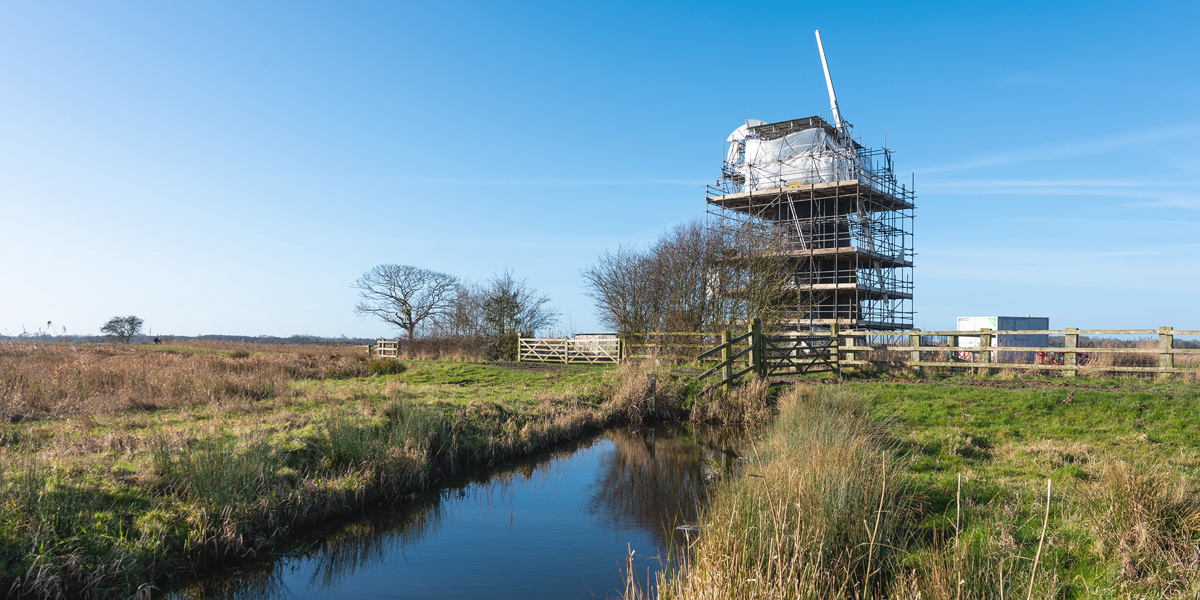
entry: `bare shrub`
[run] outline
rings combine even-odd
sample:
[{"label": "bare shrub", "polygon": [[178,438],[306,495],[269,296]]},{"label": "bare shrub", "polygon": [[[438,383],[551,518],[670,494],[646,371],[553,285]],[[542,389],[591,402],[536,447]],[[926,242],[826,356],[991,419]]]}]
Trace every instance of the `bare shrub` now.
[{"label": "bare shrub", "polygon": [[784,304],[795,296],[786,290],[787,277],[786,258],[775,252],[769,232],[749,225],[736,228],[708,227],[699,219],[679,225],[663,234],[655,244],[643,251],[625,246],[604,254],[583,272],[589,295],[594,299],[601,322],[624,335],[652,332],[699,332],[741,327],[752,317],[761,317],[769,329],[774,327],[775,316],[784,314]]}]

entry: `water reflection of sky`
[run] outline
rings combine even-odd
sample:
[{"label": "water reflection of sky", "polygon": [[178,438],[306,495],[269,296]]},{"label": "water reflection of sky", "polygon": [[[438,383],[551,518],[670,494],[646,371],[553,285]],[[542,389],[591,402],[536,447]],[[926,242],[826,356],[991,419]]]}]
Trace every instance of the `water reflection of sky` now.
[{"label": "water reflection of sky", "polygon": [[389,598],[604,598],[620,596],[628,549],[635,550],[635,566],[641,579],[660,568],[659,554],[677,525],[694,523],[697,505],[705,500],[705,482],[721,470],[732,467],[731,441],[714,434],[699,435],[685,427],[614,429],[595,439],[563,448],[533,460],[504,465],[501,472],[484,481],[467,482],[403,509],[368,515],[325,536],[307,552],[283,558],[259,571],[211,580],[171,595],[175,598],[223,598],[245,600],[370,597]]}]

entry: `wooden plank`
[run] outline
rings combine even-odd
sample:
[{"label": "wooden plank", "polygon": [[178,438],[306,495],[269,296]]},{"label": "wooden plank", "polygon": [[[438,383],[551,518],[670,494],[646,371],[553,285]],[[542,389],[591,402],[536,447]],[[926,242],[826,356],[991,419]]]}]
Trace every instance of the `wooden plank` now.
[{"label": "wooden plank", "polygon": [[[1023,347],[991,346],[987,349],[992,353],[1001,352],[1054,352],[1059,353],[1072,352],[1085,354],[1090,353],[1102,354],[1107,353],[1113,354],[1128,353],[1157,355],[1161,353],[1180,354],[1200,354],[1200,349],[1181,349],[1177,348],[1161,349],[1157,347],[1149,348],[1091,348],[1079,347],[1075,348],[1057,347]],[[979,351],[979,347],[957,346],[920,346],[920,351]],[[908,351],[912,350],[913,346],[885,346],[885,350]]]},{"label": "wooden plank", "polygon": [[719,334],[703,332],[644,332],[640,333],[635,333],[623,334],[627,337],[638,337],[661,336],[710,336],[717,337]]},{"label": "wooden plank", "polygon": [[1104,372],[1108,371],[1155,372],[1196,373],[1196,369],[1185,369],[1177,368],[1166,370],[1159,367],[1137,367],[1081,366],[1070,367],[1063,365],[1042,365],[1028,364],[990,363],[985,364],[966,362],[945,362],[921,361],[918,366],[939,366],[964,368],[979,367],[986,367],[990,369],[1003,369],[1007,368],[1016,369],[1051,370],[1070,370]]},{"label": "wooden plank", "polygon": [[747,348],[735,354],[732,354],[731,357],[723,361],[710,369],[698,377],[698,379],[703,379],[709,376],[718,370],[731,365],[740,358],[751,352],[752,348]]},{"label": "wooden plank", "polygon": [[[1148,337],[1157,337],[1159,330],[1155,329],[1129,330],[1075,330],[1069,332],[1084,335],[1142,335]],[[991,330],[990,335],[1042,335],[1066,335],[1069,330]],[[841,333],[846,336],[906,336],[915,332],[914,330],[880,331],[854,330]],[[960,336],[977,336],[981,334],[978,330],[966,331],[956,331],[920,331],[921,336],[937,336],[941,337]],[[1171,332],[1176,335],[1193,336],[1200,336],[1200,331],[1174,330]]]}]

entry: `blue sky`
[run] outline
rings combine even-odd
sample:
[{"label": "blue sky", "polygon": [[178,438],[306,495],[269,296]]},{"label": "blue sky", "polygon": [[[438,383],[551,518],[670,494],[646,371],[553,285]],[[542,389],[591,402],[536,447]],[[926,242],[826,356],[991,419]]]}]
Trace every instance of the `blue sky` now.
[{"label": "blue sky", "polygon": [[1052,327],[1200,327],[1200,48],[1198,3],[1051,3],[959,4],[835,3],[438,3],[0,2],[0,335],[35,330],[49,321],[71,333],[94,333],[111,315],[138,314],[155,333],[393,335],[384,325],[354,317],[352,281],[377,263],[407,263],[479,280],[509,268],[552,298],[567,331],[599,328],[578,272],[608,248],[650,242],[669,226],[705,212],[704,185],[719,175],[723,138],[745,119],[780,120],[829,112],[813,30],[821,28],[842,111],[865,145],[893,147],[898,172],[917,181],[915,323],[925,329],[951,328],[957,315],[1049,315]]}]

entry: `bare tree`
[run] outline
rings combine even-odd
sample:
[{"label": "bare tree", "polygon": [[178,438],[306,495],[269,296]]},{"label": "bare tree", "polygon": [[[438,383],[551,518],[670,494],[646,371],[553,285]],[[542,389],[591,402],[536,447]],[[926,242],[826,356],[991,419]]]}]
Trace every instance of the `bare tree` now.
[{"label": "bare tree", "polygon": [[547,328],[557,322],[558,313],[548,306],[550,299],[529,286],[525,279],[516,279],[511,270],[506,269],[503,274],[495,276],[484,285],[481,304],[483,321],[487,337],[484,353],[492,359],[516,360],[517,340],[520,336],[532,337],[536,331]]},{"label": "bare tree", "polygon": [[700,331],[714,319],[714,298],[708,285],[713,265],[712,257],[717,253],[720,238],[713,236],[701,221],[697,219],[676,226],[660,238],[650,251],[653,267],[654,297],[656,301],[660,331]]},{"label": "bare tree", "polygon": [[115,337],[122,343],[129,343],[132,337],[136,335],[141,331],[144,321],[140,318],[133,315],[122,317],[113,317],[101,327],[100,331],[110,337]]},{"label": "bare tree", "polygon": [[765,329],[772,330],[783,328],[799,313],[806,312],[813,299],[797,295],[799,272],[796,261],[783,251],[780,239],[774,234],[767,222],[752,220],[730,225],[713,225],[709,230],[714,240],[709,260],[712,296],[718,304],[714,308],[718,326],[743,324],[752,318],[760,318]]},{"label": "bare tree", "polygon": [[448,310],[453,304],[458,285],[458,279],[451,275],[408,265],[384,264],[374,267],[350,286],[359,290],[361,299],[354,309],[359,316],[374,316],[405,331],[409,340],[414,340],[419,326],[431,318]]},{"label": "bare tree", "polygon": [[698,219],[679,225],[664,233],[654,245],[644,251],[621,247],[615,254],[607,252],[582,272],[589,294],[595,301],[600,320],[622,334],[642,333],[650,331],[715,331],[731,326],[743,326],[749,318],[760,317],[769,328],[781,325],[797,297],[788,284],[788,258],[776,249],[769,229],[750,223],[734,227],[708,226]]},{"label": "bare tree", "polygon": [[441,338],[478,338],[484,336],[483,306],[484,290],[478,284],[461,282],[457,285],[449,307],[431,318],[428,328],[429,335]]},{"label": "bare tree", "polygon": [[702,221],[694,220],[679,225],[663,234],[655,244],[645,251],[638,251],[625,247],[619,248],[615,254],[606,252],[598,261],[582,272],[590,295],[595,300],[601,321],[623,334],[657,331],[701,331],[722,318],[717,314],[721,304],[711,287],[715,269],[719,264],[721,237],[708,230]]},{"label": "bare tree", "polygon": [[650,331],[657,328],[657,317],[654,305],[653,266],[651,257],[634,249],[622,246],[615,253],[605,252],[596,263],[584,269],[582,273],[590,296],[595,300],[599,318],[602,323],[622,334]]}]

